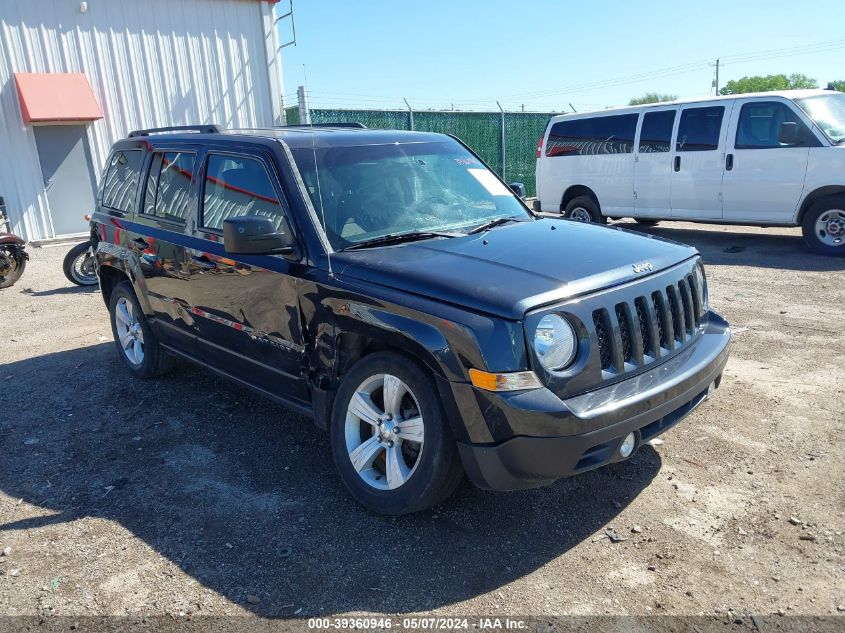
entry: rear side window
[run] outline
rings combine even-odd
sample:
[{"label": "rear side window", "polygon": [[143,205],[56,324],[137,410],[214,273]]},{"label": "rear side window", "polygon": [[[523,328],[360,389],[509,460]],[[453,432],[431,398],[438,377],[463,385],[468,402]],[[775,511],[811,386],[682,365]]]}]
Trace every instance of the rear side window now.
[{"label": "rear side window", "polygon": [[111,155],[107,168],[102,189],[102,205],[109,208],[128,213],[132,213],[140,177],[140,169],[143,155],[141,150],[118,150]]},{"label": "rear side window", "polygon": [[756,102],[743,104],[740,114],[735,145],[736,149],[760,149],[790,147],[807,147],[806,143],[795,145],[783,145],[778,141],[778,137],[781,124],[785,122],[795,122],[802,128],[805,138],[811,138],[810,132],[792,109],[785,104],[778,102]]},{"label": "rear side window", "polygon": [[676,147],[676,151],[680,152],[699,151],[709,151],[718,149],[722,121],[724,113],[724,106],[715,106],[713,107],[689,108],[682,111],[679,126]]},{"label": "rear side window", "polygon": [[552,127],[546,149],[546,156],[550,157],[561,156],[623,154],[632,152],[638,114],[627,114],[558,121]]},{"label": "rear side window", "polygon": [[275,191],[268,173],[262,162],[251,158],[211,154],[208,159],[206,172],[203,203],[202,225],[207,228],[222,230],[224,221],[230,218],[247,215],[260,215],[268,217],[273,221],[277,229],[281,226],[285,210]]},{"label": "rear side window", "polygon": [[676,114],[676,110],[664,110],[666,111],[648,112],[644,114],[639,143],[638,151],[641,153],[658,153],[669,152],[671,148],[671,138]]},{"label": "rear side window", "polygon": [[155,153],[150,167],[144,199],[144,213],[150,215],[167,220],[184,222],[191,206],[192,196],[192,181],[195,158],[195,154],[182,152]]}]

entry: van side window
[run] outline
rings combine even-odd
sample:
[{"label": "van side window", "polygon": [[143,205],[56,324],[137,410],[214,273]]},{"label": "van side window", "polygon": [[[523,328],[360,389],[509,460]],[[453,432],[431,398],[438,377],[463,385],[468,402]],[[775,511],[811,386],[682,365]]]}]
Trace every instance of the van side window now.
[{"label": "van side window", "polygon": [[676,147],[676,151],[680,152],[693,151],[709,151],[718,149],[722,121],[724,113],[724,106],[714,106],[712,107],[690,108],[682,110],[679,126]]},{"label": "van side window", "polygon": [[626,114],[597,117],[592,117],[559,121],[552,126],[546,149],[546,157],[562,156],[619,154],[631,153],[639,114]]},{"label": "van side window", "polygon": [[184,222],[190,208],[192,193],[191,189],[195,157],[194,153],[176,152],[155,153],[150,166],[144,200],[144,213],[160,218],[173,221]]},{"label": "van side window", "polygon": [[127,213],[132,213],[140,177],[140,169],[143,156],[141,150],[117,150],[110,157],[102,189],[102,205],[115,210]]},{"label": "van side window", "polygon": [[777,141],[781,124],[785,122],[795,122],[804,133],[804,139],[812,138],[810,132],[794,111],[785,104],[778,102],[754,102],[744,104],[741,109],[738,124],[735,145],[736,149],[759,149],[789,147],[808,147],[807,142],[793,145],[784,145]]},{"label": "van side window", "polygon": [[222,231],[224,221],[230,218],[247,215],[259,215],[269,217],[274,223],[277,229],[281,226],[285,213],[285,208],[275,192],[269,174],[261,161],[251,158],[210,154],[207,163],[203,203],[202,226]]},{"label": "van side window", "polygon": [[644,114],[638,149],[639,153],[658,153],[669,152],[671,148],[671,139],[675,118],[676,110],[663,110],[665,111],[647,112]]}]

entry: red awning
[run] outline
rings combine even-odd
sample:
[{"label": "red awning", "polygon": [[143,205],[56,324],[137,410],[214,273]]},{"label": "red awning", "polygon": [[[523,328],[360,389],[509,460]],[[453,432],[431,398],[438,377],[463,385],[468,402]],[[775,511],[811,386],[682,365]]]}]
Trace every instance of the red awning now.
[{"label": "red awning", "polygon": [[24,123],[64,122],[69,121],[89,121],[104,118],[85,74],[78,73],[14,73]]}]

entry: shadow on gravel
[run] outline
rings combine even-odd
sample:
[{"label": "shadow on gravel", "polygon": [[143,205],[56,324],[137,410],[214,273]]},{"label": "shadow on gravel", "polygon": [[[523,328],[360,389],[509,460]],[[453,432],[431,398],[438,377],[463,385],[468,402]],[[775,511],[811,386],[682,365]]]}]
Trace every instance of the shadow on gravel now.
[{"label": "shadow on gravel", "polygon": [[[450,501],[432,512],[385,519],[365,512],[348,497],[333,469],[325,435],[308,421],[192,366],[151,382],[133,381],[122,368],[110,342],[7,364],[0,371],[0,489],[9,496],[43,508],[42,517],[15,519],[20,510],[8,509],[0,531],[36,529],[94,516],[119,523],[205,586],[240,604],[251,593],[262,601],[251,609],[266,617],[304,616],[355,611],[416,612],[444,606],[492,591],[543,566],[607,526],[655,477],[661,466],[659,455],[648,446],[627,461],[540,489],[515,493],[484,493],[467,484]],[[118,564],[130,569],[142,563],[132,546]],[[160,586],[178,591],[180,582],[163,573]],[[613,525],[621,535],[631,526]],[[62,539],[54,532],[37,538]],[[605,541],[596,547],[617,547]]]},{"label": "shadow on gravel", "polygon": [[80,294],[88,294],[99,293],[99,286],[95,284],[91,286],[80,286],[76,285],[68,286],[42,291],[35,291],[30,288],[21,288],[20,293],[35,297],[39,297],[59,295]]},{"label": "shadow on gravel", "polygon": [[617,227],[627,229],[691,245],[700,251],[707,265],[724,265],[749,266],[778,269],[816,271],[845,271],[845,258],[824,256],[812,252],[802,238],[799,231],[794,235],[780,235],[743,232],[743,227],[735,227],[729,232],[708,229],[704,227],[695,229],[683,228],[675,228],[670,221],[651,227],[642,226],[635,223],[624,222],[612,225]]}]

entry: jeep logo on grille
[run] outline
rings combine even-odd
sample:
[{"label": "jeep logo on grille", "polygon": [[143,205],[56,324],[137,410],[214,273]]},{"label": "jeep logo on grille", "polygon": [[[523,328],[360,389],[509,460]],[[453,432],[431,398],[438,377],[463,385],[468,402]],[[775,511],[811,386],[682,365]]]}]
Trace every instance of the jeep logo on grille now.
[{"label": "jeep logo on grille", "polygon": [[649,262],[643,262],[641,263],[633,264],[633,269],[635,273],[649,272],[653,270],[653,265]]}]

